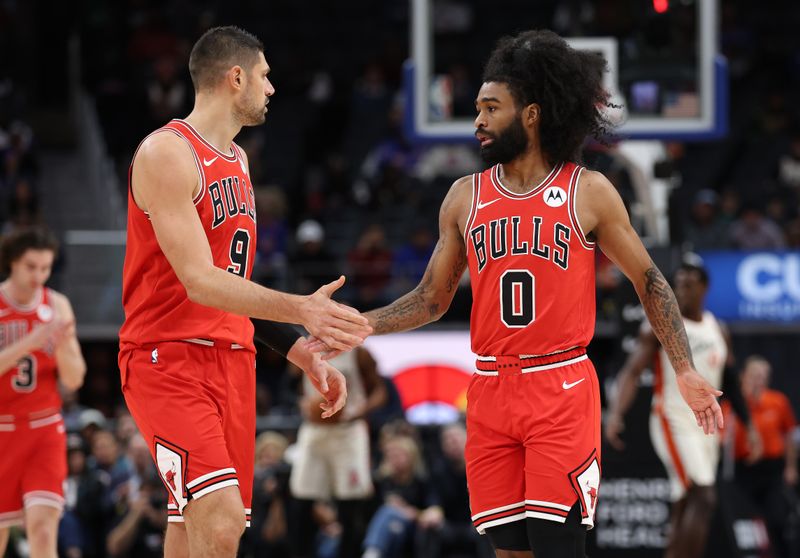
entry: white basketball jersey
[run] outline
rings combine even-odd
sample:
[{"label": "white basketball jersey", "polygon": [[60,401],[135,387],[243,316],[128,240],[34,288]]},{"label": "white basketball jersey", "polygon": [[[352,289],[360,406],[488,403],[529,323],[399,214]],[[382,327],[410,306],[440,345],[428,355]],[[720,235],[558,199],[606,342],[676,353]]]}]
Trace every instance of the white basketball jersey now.
[{"label": "white basketball jersey", "polygon": [[[360,373],[356,356],[356,350],[352,350],[335,357],[328,362],[343,374],[346,380],[347,392],[347,402],[345,406],[342,410],[342,418],[346,420],[351,417],[350,410],[359,408],[366,402],[366,393]],[[306,375],[304,375],[304,387],[305,393],[314,393],[314,388]]]},{"label": "white basketball jersey", "polygon": [[[727,345],[718,322],[710,312],[706,311],[700,321],[683,320],[696,369],[709,383],[717,389],[721,387],[723,371],[727,358]],[[670,422],[685,420],[688,426],[696,428],[696,421],[693,413],[683,399],[679,391],[674,370],[663,348],[659,348],[655,365],[655,379],[653,405],[661,405]]]}]

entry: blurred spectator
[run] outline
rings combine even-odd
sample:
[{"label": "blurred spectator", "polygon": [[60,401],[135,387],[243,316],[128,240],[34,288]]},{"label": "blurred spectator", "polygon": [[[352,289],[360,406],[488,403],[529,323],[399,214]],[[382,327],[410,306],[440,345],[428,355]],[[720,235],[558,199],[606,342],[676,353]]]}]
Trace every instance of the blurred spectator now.
[{"label": "blurred spectator", "polygon": [[291,556],[288,534],[287,513],[289,467],[284,460],[284,455],[289,442],[284,436],[276,432],[266,431],[257,436],[255,448],[255,464],[251,527],[245,532],[244,547],[253,556]]},{"label": "blurred spectator", "polygon": [[733,247],[744,250],[762,250],[779,249],[785,247],[785,241],[781,229],[771,220],[764,216],[762,209],[752,202],[743,206],[739,219],[733,222],[730,228],[730,236]]},{"label": "blurred spectator", "polygon": [[370,149],[384,137],[388,126],[388,120],[387,116],[393,99],[393,95],[387,84],[384,70],[377,62],[369,62],[364,67],[363,71],[353,86],[350,108],[350,120],[344,143],[344,153],[355,169],[360,168],[362,162]]},{"label": "blurred spectator", "polygon": [[97,409],[88,408],[81,411],[78,421],[78,428],[85,444],[91,447],[95,434],[100,431],[105,429],[107,422],[105,416]]},{"label": "blurred spectator", "polygon": [[685,225],[685,240],[689,245],[689,249],[696,251],[722,249],[729,247],[730,243],[728,225],[718,216],[718,196],[713,190],[705,189],[698,191],[694,198],[689,220]]},{"label": "blurred spectator", "polygon": [[435,240],[428,226],[419,223],[413,230],[407,243],[397,248],[394,255],[393,270],[393,283],[392,288],[396,296],[400,296],[408,292],[418,285],[421,280],[433,251]]},{"label": "blurred spectator", "polygon": [[179,66],[174,55],[166,54],[157,58],[152,65],[152,76],[147,85],[146,89],[151,129],[159,128],[175,117],[183,117],[190,105],[190,99],[189,88],[185,82],[179,78]]},{"label": "blurred spectator", "polygon": [[368,310],[384,304],[388,299],[387,288],[390,282],[393,255],[387,244],[384,228],[380,224],[374,223],[367,226],[359,238],[355,247],[347,255],[350,283],[355,289],[355,306],[361,310]]},{"label": "blurred spectator", "polygon": [[256,260],[253,275],[255,281],[274,288],[282,288],[286,273],[288,228],[286,219],[287,205],[286,197],[282,190],[275,186],[257,188],[255,194],[258,214],[257,225],[257,235]]},{"label": "blurred spectator", "polygon": [[403,120],[404,98],[398,94],[393,100],[391,109],[388,114],[388,124],[383,138],[374,143],[361,165],[358,178],[353,185],[353,196],[359,205],[374,208],[388,208],[395,207],[399,204],[414,204],[413,189],[408,182],[425,148],[408,141],[402,130]]},{"label": "blurred spectator", "polygon": [[33,226],[40,221],[40,216],[38,196],[29,178],[20,178],[13,182],[13,186],[8,203],[8,212],[9,220],[6,224],[6,232],[15,229]]},{"label": "blurred spectator", "polygon": [[728,225],[732,224],[736,219],[740,210],[741,202],[739,194],[734,189],[727,188],[721,192],[719,200],[719,215],[721,220]]},{"label": "blurred spectator", "polygon": [[335,259],[328,251],[325,245],[325,233],[323,228],[316,220],[305,220],[298,227],[296,233],[296,251],[291,260],[291,269],[294,279],[290,287],[293,292],[300,294],[311,294],[324,284],[334,281],[339,277],[338,266]]},{"label": "blurred spectator", "polygon": [[99,430],[93,435],[91,443],[93,461],[97,468],[108,476],[108,486],[112,504],[116,505],[125,500],[130,490],[129,482],[133,473],[131,464],[125,455],[120,452],[119,444],[113,434],[106,430]]},{"label": "blurred spectator", "polygon": [[105,555],[105,542],[107,519],[111,506],[108,489],[108,475],[102,475],[87,463],[86,445],[78,434],[70,434],[67,439],[67,457],[68,473],[64,489],[65,501],[64,513],[59,527],[58,552],[69,558],[93,558]]},{"label": "blurred spectator", "polygon": [[114,431],[117,440],[124,451],[128,451],[130,441],[136,436],[138,435],[138,429],[132,416],[127,412],[127,408],[123,410],[116,418]]},{"label": "blurred spectator", "polygon": [[778,164],[778,179],[782,186],[795,190],[795,193],[800,194],[800,134],[795,134],[791,140],[788,152],[781,157]]},{"label": "blurred spectator", "polygon": [[486,538],[479,535],[473,525],[470,513],[469,497],[466,481],[466,465],[464,453],[466,441],[466,429],[460,422],[444,426],[440,431],[441,457],[432,467],[431,479],[441,498],[441,514],[436,507],[419,520],[415,558],[444,558],[450,556],[484,558],[491,558],[494,554]]},{"label": "blurred spectator", "polygon": [[333,417],[322,419],[320,405],[323,401],[306,375],[303,375],[303,398],[300,404],[305,419],[299,430],[290,482],[291,493],[297,499],[313,501],[327,501],[333,499],[336,505],[338,522],[342,525],[339,552],[341,556],[355,556],[359,553],[367,520],[366,513],[367,502],[373,493],[370,464],[369,430],[365,417],[386,402],[385,386],[378,376],[376,362],[370,353],[362,346],[331,359],[330,364],[341,371],[347,382],[348,400],[346,406]]},{"label": "blurred spectator", "polygon": [[62,396],[62,414],[66,431],[71,433],[78,432],[81,428],[81,415],[87,408],[79,403],[79,391],[65,390],[61,390]]},{"label": "blurred spectator", "polygon": [[127,445],[126,456],[131,464],[132,468],[132,472],[129,484],[129,500],[135,499],[142,485],[146,484],[150,480],[158,480],[159,478],[146,441],[137,431],[130,439]]},{"label": "blurred spectator", "polygon": [[163,554],[164,533],[167,523],[167,495],[159,478],[155,476],[145,477],[138,491],[129,493],[115,506],[112,521],[112,528],[107,537],[107,550],[109,558],[160,558]]},{"label": "blurred spectator", "polygon": [[793,432],[797,424],[789,400],[783,393],[768,388],[771,371],[771,366],[765,358],[755,355],[746,359],[742,373],[742,391],[746,399],[752,422],[760,433],[762,450],[760,454],[751,451],[746,430],[737,419],[734,425],[735,437],[736,481],[757,506],[766,519],[772,546],[778,550],[778,556],[785,556],[786,541],[785,537],[786,523],[791,509],[784,486],[798,486],[798,471],[797,467],[798,449],[793,439]]},{"label": "blurred spectator", "polygon": [[363,558],[400,558],[411,544],[414,538],[417,524],[424,526],[434,524],[442,514],[436,489],[427,477],[418,445],[414,438],[401,435],[390,438],[383,446],[384,459],[379,468],[376,477],[376,485],[381,504],[369,524],[365,540]]}]

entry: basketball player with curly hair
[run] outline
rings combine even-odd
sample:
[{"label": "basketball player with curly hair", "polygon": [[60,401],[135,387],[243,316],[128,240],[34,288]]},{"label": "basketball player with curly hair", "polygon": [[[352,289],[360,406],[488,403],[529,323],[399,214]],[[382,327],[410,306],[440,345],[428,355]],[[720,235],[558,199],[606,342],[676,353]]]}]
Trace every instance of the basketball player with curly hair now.
[{"label": "basketball player with curly hair", "polygon": [[471,341],[477,369],[468,390],[466,459],[472,518],[477,530],[489,536],[500,558],[584,558],[586,529],[592,527],[600,483],[600,401],[598,379],[585,351],[595,329],[595,250],[599,247],[633,282],[654,332],[674,368],[679,389],[701,429],[710,434],[723,424],[716,390],[695,371],[679,307],[667,281],[651,259],[632,226],[619,194],[605,176],[578,164],[578,154],[586,135],[602,136],[608,127],[603,111],[610,104],[601,84],[606,62],[597,54],[571,49],[564,40],[550,31],[529,31],[500,41],[487,63],[476,101],[475,133],[488,169],[455,181],[440,209],[440,238],[419,286],[393,303],[366,314],[376,334],[409,330],[438,319],[448,309],[463,271],[469,269],[472,287]]}]

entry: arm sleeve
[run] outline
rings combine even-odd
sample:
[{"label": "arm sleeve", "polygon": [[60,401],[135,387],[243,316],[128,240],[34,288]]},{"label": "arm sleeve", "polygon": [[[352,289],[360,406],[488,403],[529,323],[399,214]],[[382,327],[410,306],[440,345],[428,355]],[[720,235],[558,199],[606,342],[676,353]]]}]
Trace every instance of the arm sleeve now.
[{"label": "arm sleeve", "polygon": [[268,347],[286,357],[289,351],[296,341],[302,336],[299,331],[292,326],[288,324],[253,318],[251,318],[254,326],[254,337],[256,341]]},{"label": "arm sleeve", "polygon": [[730,402],[736,414],[745,426],[749,428],[751,419],[746,403],[742,394],[739,380],[734,368],[730,366],[726,366],[723,372],[722,390],[727,398]]}]

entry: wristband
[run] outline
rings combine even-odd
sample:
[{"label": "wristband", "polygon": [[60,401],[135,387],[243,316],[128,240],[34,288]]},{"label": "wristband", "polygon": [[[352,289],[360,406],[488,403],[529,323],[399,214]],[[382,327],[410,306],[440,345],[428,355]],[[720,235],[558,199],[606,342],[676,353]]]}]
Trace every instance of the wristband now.
[{"label": "wristband", "polygon": [[254,337],[256,341],[270,348],[285,357],[295,343],[302,335],[291,325],[279,322],[251,318],[254,328]]}]

